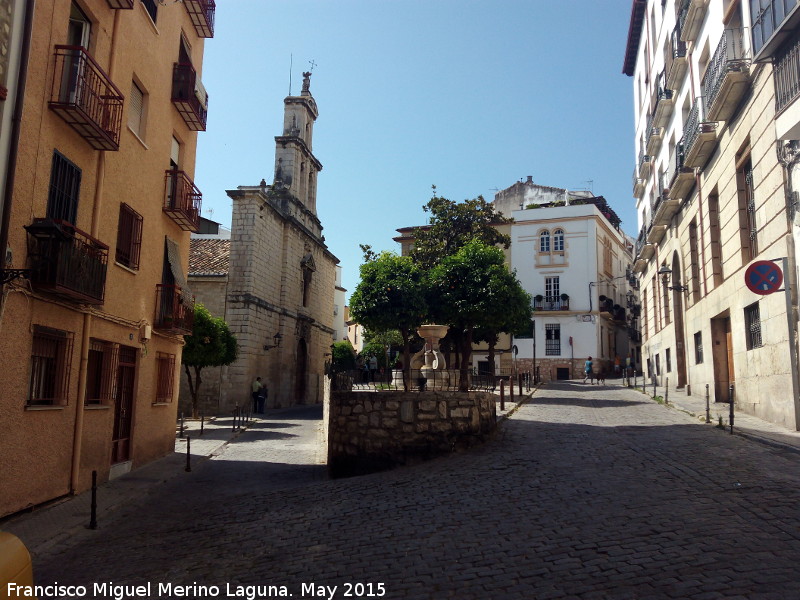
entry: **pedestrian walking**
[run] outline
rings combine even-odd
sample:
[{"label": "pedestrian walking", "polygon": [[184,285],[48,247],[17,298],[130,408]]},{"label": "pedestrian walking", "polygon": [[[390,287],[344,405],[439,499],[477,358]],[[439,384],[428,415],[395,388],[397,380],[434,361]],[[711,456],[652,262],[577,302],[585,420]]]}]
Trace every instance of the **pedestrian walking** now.
[{"label": "pedestrian walking", "polygon": [[259,414],[264,414],[265,410],[265,404],[268,397],[268,389],[265,383],[261,385],[257,402],[257,410],[255,411]]},{"label": "pedestrian walking", "polygon": [[258,413],[259,399],[261,392],[262,388],[261,377],[257,377],[252,383],[252,389],[253,409],[254,413]]},{"label": "pedestrian walking", "polygon": [[587,378],[590,378],[590,382],[593,378],[593,363],[592,358],[590,355],[585,362],[584,371],[584,377],[583,382],[585,383]]},{"label": "pedestrian walking", "polygon": [[377,359],[374,355],[369,358],[369,367],[370,377],[371,381],[375,382],[375,374],[378,367]]}]

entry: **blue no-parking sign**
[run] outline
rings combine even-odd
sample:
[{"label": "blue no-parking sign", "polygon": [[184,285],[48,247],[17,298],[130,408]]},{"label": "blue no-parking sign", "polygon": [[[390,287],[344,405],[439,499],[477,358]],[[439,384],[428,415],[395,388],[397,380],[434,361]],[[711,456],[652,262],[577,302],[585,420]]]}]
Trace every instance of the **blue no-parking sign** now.
[{"label": "blue no-parking sign", "polygon": [[755,262],[748,267],[745,273],[745,284],[752,292],[762,295],[767,295],[779,290],[783,282],[783,273],[780,267],[772,261],[765,260]]}]

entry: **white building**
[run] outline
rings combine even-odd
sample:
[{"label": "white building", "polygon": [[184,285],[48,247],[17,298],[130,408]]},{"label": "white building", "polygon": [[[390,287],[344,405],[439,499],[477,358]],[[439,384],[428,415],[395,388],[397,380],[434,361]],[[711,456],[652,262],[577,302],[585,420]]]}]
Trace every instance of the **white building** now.
[{"label": "white building", "polygon": [[[636,128],[634,141],[636,161],[633,182],[640,228],[636,244],[634,269],[641,282],[643,353],[652,379],[698,394],[708,389],[712,400],[727,402],[732,397],[738,409],[794,429],[799,426],[795,301],[782,291],[795,286],[794,237],[796,141],[800,127],[798,36],[792,31],[800,17],[796,0],[633,0],[623,73],[633,78]],[[787,260],[787,285],[769,296],[750,291],[745,274],[759,261],[776,259],[780,267]]]},{"label": "white building", "polygon": [[342,266],[336,265],[335,287],[334,294],[333,322],[332,326],[333,330],[333,343],[347,339],[347,326],[345,320],[346,289],[342,287]]}]

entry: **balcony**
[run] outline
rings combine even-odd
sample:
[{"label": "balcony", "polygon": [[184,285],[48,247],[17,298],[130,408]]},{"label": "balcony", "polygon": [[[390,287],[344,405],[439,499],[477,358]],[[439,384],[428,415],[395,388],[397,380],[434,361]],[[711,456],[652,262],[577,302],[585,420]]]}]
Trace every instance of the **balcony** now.
[{"label": "balcony", "polygon": [[725,29],[713,57],[701,82],[701,86],[707,102],[708,121],[727,121],[732,116],[749,87],[750,83],[750,61],[748,52],[745,46],[746,28]]},{"label": "balcony", "polygon": [[87,51],[84,47],[56,45],[55,50],[55,67],[51,98],[48,106],[81,135],[94,149],[115,151],[119,149],[119,140],[123,103],[123,95]]},{"label": "balcony", "polygon": [[633,272],[643,272],[647,266],[648,260],[654,253],[654,246],[646,241],[647,228],[643,227],[640,232],[635,244]]},{"label": "balcony", "polygon": [[753,62],[765,62],[775,57],[790,39],[795,36],[800,24],[800,3],[796,0],[762,0],[757,7],[751,7],[752,41],[752,46],[754,54]]},{"label": "balcony", "polygon": [[179,285],[156,284],[156,314],[153,326],[156,330],[177,335],[187,335],[192,333],[194,314],[194,301],[186,296]]},{"label": "balcony", "polygon": [[668,226],[672,218],[677,212],[681,204],[681,200],[677,199],[671,199],[666,190],[658,197],[653,209],[652,218],[653,226]]},{"label": "balcony", "polygon": [[776,58],[774,66],[774,78],[776,93],[776,113],[780,112],[800,96],[800,37],[790,45]]},{"label": "balcony", "polygon": [[635,168],[633,174],[632,179],[633,195],[638,198],[644,190],[645,180],[638,176],[638,169]]},{"label": "balcony", "polygon": [[685,42],[691,42],[696,40],[706,15],[709,0],[684,0],[679,13],[680,39]]},{"label": "balcony", "polygon": [[172,94],[172,101],[181,115],[189,129],[193,131],[206,131],[208,96],[202,84],[198,79],[195,70],[191,64],[175,63],[173,71]]},{"label": "balcony", "polygon": [[653,125],[657,127],[663,127],[667,125],[674,108],[674,95],[673,90],[667,87],[665,71],[662,71],[658,78],[658,83],[655,107],[653,121]]},{"label": "balcony", "polygon": [[717,123],[709,121],[705,114],[705,98],[701,96],[696,98],[688,116],[681,144],[684,149],[684,161],[683,166],[689,168],[704,167],[717,145]]},{"label": "balcony", "polygon": [[686,43],[680,39],[680,27],[676,26],[671,35],[671,53],[669,56],[669,63],[667,67],[667,75],[666,84],[669,89],[679,89],[682,82],[688,66],[686,55]]},{"label": "balcony", "polygon": [[204,38],[212,38],[214,34],[215,0],[182,0],[198,36]]},{"label": "balcony", "polygon": [[653,157],[650,155],[646,155],[640,150],[639,163],[639,176],[645,180],[649,175],[651,170]]},{"label": "balcony", "polygon": [[82,303],[99,305],[103,303],[109,247],[66,222],[50,219],[36,219],[32,224],[25,227],[28,234],[28,251],[31,268],[30,280],[36,289]]},{"label": "balcony", "polygon": [[651,222],[647,232],[647,242],[654,245],[658,244],[663,238],[665,234],[667,229],[667,225],[657,225],[653,222]]},{"label": "balcony", "polygon": [[677,147],[667,175],[668,189],[668,195],[670,200],[684,200],[695,184],[695,177],[693,168],[684,167],[684,153],[683,146],[679,143]]},{"label": "balcony", "polygon": [[109,6],[113,9],[132,9],[134,5],[134,0],[107,0]]},{"label": "balcony", "polygon": [[660,148],[663,140],[664,128],[662,127],[652,127],[649,131],[646,150],[649,155],[654,156]]},{"label": "balcony", "polygon": [[534,298],[533,308],[537,311],[569,311],[569,298],[564,299],[560,296],[555,296],[551,297],[547,296],[538,296]]},{"label": "balcony", "polygon": [[174,169],[166,171],[165,178],[165,193],[163,211],[169,215],[183,230],[195,232],[199,229],[202,198],[201,193],[184,171]]}]

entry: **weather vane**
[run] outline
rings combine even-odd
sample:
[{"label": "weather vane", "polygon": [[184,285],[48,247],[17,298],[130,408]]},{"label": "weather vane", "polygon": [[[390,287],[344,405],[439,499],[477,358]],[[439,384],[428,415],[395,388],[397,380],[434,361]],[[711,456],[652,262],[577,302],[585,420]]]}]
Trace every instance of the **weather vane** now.
[{"label": "weather vane", "polygon": [[310,71],[313,71],[313,69],[317,64],[313,59],[309,61],[308,61],[311,66],[310,69]]}]

